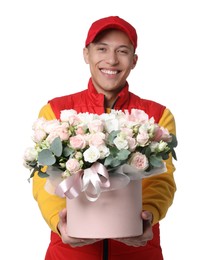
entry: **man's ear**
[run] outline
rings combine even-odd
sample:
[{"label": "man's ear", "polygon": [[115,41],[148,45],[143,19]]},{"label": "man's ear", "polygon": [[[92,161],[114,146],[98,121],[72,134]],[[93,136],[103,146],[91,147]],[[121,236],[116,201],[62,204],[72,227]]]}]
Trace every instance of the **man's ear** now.
[{"label": "man's ear", "polygon": [[87,47],[84,47],[83,52],[84,60],[86,64],[89,64],[89,54],[88,56],[89,52],[89,51]]},{"label": "man's ear", "polygon": [[132,64],[132,69],[134,69],[137,63],[138,59],[138,55],[136,54],[134,54],[133,65]]}]

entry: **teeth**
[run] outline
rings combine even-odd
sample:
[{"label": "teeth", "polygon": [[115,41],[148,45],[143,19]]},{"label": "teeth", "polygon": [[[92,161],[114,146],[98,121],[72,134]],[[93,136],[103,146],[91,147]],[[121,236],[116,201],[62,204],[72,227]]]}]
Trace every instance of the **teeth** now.
[{"label": "teeth", "polygon": [[101,71],[104,73],[114,75],[112,74],[117,74],[117,71],[107,70],[102,69]]}]

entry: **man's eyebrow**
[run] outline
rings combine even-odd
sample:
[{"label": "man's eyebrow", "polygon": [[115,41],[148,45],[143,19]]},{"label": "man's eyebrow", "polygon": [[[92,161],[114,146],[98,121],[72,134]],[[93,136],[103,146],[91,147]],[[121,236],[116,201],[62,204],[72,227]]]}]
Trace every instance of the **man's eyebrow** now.
[{"label": "man's eyebrow", "polygon": [[[109,46],[109,44],[106,44],[108,43],[97,41],[99,42],[92,42],[96,45],[100,45]],[[130,49],[130,47],[126,45],[120,45],[116,47],[119,48],[125,48]]]}]

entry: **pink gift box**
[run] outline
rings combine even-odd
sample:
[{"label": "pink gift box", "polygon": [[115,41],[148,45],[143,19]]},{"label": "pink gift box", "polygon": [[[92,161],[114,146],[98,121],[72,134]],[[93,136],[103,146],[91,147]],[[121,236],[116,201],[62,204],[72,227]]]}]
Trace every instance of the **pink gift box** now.
[{"label": "pink gift box", "polygon": [[130,181],[128,185],[122,188],[115,190],[102,192],[97,200],[93,202],[88,200],[83,192],[79,194],[79,196],[73,199],[66,198],[67,206],[67,231],[69,236],[81,238],[111,238],[128,237],[137,236],[142,234],[142,221],[141,217],[142,207],[142,180],[133,180],[135,181]]}]

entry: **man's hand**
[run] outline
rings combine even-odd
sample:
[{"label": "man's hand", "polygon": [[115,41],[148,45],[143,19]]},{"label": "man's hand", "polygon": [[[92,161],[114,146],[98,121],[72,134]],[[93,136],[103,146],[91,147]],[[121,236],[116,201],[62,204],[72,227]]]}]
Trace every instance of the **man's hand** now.
[{"label": "man's hand", "polygon": [[122,238],[114,239],[129,246],[139,247],[140,246],[145,246],[149,240],[153,239],[152,224],[151,225],[153,218],[152,213],[147,211],[143,211],[141,216],[143,220],[143,234],[139,236],[126,238]]},{"label": "man's hand", "polygon": [[66,244],[68,244],[72,247],[78,247],[86,245],[92,244],[100,240],[101,239],[91,239],[75,238],[68,236],[67,231],[67,211],[68,210],[64,209],[59,213],[60,220],[58,224],[58,229],[61,235],[62,242]]}]

